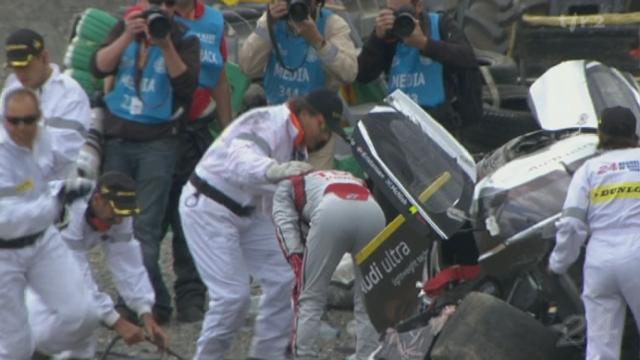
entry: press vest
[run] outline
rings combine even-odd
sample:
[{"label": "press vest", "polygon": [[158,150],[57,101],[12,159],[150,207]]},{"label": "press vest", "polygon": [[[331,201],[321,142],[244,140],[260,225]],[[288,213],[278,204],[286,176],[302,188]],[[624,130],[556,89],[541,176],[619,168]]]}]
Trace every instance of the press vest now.
[{"label": "press vest", "polygon": [[165,60],[159,47],[155,45],[150,46],[148,50],[147,61],[142,73],[138,86],[136,86],[137,56],[140,46],[139,42],[135,41],[128,46],[121,58],[113,91],[105,97],[106,104],[112,114],[118,117],[132,121],[150,124],[160,124],[170,122],[173,110],[173,90],[165,64]]},{"label": "press vest", "polygon": [[[424,107],[435,107],[443,103],[445,100],[443,65],[421,54],[419,49],[407,46],[401,41],[397,46],[389,74],[389,92],[399,89],[412,98],[415,102]],[[437,41],[441,39],[439,27],[439,15],[435,13],[427,13],[430,19],[430,39]]]},{"label": "press vest", "polygon": [[[273,50],[267,66],[264,83],[268,104],[277,104],[286,102],[290,97],[304,95],[313,90],[325,86],[325,75],[324,70],[314,48],[308,44],[303,37],[294,35],[289,29],[286,21],[278,21],[274,30],[276,43],[280,50],[285,67],[295,70],[291,72],[280,65]],[[322,8],[317,19],[316,24],[320,33],[324,36],[326,21],[334,13]]]},{"label": "press vest", "polygon": [[199,76],[199,86],[205,88],[213,88],[217,85],[224,63],[220,50],[224,27],[224,20],[222,14],[208,6],[204,6],[204,14],[196,20],[187,19],[180,17],[176,17],[177,22],[181,23],[191,30],[189,31],[195,34],[200,39],[200,56],[201,68]]}]

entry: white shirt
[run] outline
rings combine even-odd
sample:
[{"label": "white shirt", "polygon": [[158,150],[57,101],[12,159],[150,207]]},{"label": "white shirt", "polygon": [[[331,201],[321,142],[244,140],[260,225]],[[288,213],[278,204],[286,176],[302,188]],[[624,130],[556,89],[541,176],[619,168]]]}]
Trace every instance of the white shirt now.
[{"label": "white shirt", "polygon": [[40,125],[33,150],[17,145],[9,136],[4,126],[0,124],[0,241],[13,239],[38,233],[49,227],[60,214],[60,208],[59,201],[50,187],[50,182],[63,179],[73,165],[72,161],[66,154],[55,149],[50,135],[46,128]]},{"label": "white shirt", "polygon": [[[265,199],[270,204],[272,195],[276,187],[266,179],[266,170],[274,164],[294,160],[294,151],[299,150],[302,161],[308,156],[304,147],[296,149],[294,144],[301,131],[294,125],[291,112],[286,104],[255,109],[244,114],[232,122],[208,149],[196,167],[195,171],[198,176],[223,193],[243,206],[252,206],[264,204]],[[265,210],[270,209],[270,205],[264,206]]]},{"label": "white shirt", "polygon": [[123,219],[121,224],[115,225],[103,233],[98,232],[89,225],[85,216],[88,206],[88,197],[82,201],[75,201],[69,208],[69,224],[61,230],[61,236],[71,250],[79,265],[83,274],[85,283],[98,307],[101,319],[108,326],[113,326],[118,319],[119,315],[110,296],[106,293],[100,290],[93,277],[90,261],[89,251],[96,246],[101,246],[117,289],[127,305],[139,315],[150,312],[155,301],[154,291],[143,263],[140,243],[133,236],[132,218]]},{"label": "white shirt", "polygon": [[577,170],[572,179],[563,208],[563,216],[557,223],[556,245],[550,257],[550,268],[557,273],[563,273],[577,258],[582,246],[589,237],[587,256],[602,258],[611,258],[613,254],[626,253],[633,253],[632,249],[640,246],[640,184],[640,148],[629,148],[631,149],[612,150],[587,161]]},{"label": "white shirt", "polygon": [[[46,125],[57,130],[56,134],[62,141],[58,141],[58,145],[68,148],[77,155],[85,142],[86,135],[91,125],[91,111],[89,99],[80,85],[71,77],[60,72],[58,65],[51,63],[50,66],[52,70],[50,77],[35,93],[39,95],[41,109]],[[14,74],[10,74],[6,81],[0,97],[0,115],[4,115],[4,98],[8,92],[23,86]]]}]

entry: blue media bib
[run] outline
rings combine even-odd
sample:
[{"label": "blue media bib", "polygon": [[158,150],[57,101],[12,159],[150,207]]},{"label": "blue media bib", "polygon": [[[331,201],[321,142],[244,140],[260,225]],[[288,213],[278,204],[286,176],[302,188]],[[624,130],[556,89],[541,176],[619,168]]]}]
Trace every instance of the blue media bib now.
[{"label": "blue media bib", "polygon": [[[289,31],[286,21],[278,21],[275,27],[275,35],[276,43],[280,50],[285,66],[295,71],[289,71],[280,65],[273,50],[267,66],[265,76],[263,81],[268,104],[277,104],[284,103],[291,97],[304,95],[313,90],[325,86],[325,75],[322,64],[315,51],[306,41],[303,37],[296,36]],[[319,32],[324,36],[327,18],[334,13],[322,8],[316,22]]]},{"label": "blue media bib", "polygon": [[176,21],[190,29],[190,33],[196,34],[200,41],[200,55],[201,67],[199,77],[199,86],[206,88],[214,88],[217,84],[221,73],[223,69],[224,63],[220,49],[221,44],[224,32],[224,18],[220,12],[208,6],[205,6],[205,12],[198,20],[192,20],[176,17]]},{"label": "blue media bib", "polygon": [[[435,107],[444,103],[445,98],[443,65],[421,54],[419,49],[407,46],[401,41],[397,46],[395,55],[393,59],[389,75],[389,92],[399,89],[412,98],[418,104],[423,107]],[[428,13],[430,20],[430,28],[431,32],[430,39],[437,41],[441,39],[439,28],[439,20],[440,16],[436,13]]]},{"label": "blue media bib", "polygon": [[139,91],[136,90],[135,78],[136,74],[136,58],[140,45],[137,41],[131,43],[125,51],[121,59],[116,77],[114,89],[105,98],[106,104],[111,113],[121,118],[137,122],[152,124],[159,124],[171,121],[173,109],[173,91],[161,49],[157,46],[151,46],[148,50],[147,63],[142,71],[142,75],[139,85]]}]

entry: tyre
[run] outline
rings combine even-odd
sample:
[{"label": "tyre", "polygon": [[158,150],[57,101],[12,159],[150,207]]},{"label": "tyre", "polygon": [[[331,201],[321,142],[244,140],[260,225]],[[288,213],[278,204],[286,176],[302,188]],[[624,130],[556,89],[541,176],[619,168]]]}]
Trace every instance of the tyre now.
[{"label": "tyre", "polygon": [[519,71],[516,63],[512,58],[497,52],[488,50],[476,49],[474,51],[477,60],[480,66],[487,67],[493,79],[496,84],[516,84],[518,81]]},{"label": "tyre", "polygon": [[464,13],[457,18],[462,18],[462,22],[461,26],[466,36],[474,47],[485,50],[490,50],[499,53],[506,54],[510,48],[513,32],[513,25],[520,17],[525,12],[537,11],[539,9],[547,10],[548,0],[470,0],[465,2],[461,0],[458,11]]},{"label": "tyre", "polygon": [[105,11],[93,8],[90,8],[84,11],[76,25],[75,32],[76,36],[89,41],[99,44],[103,43],[106,39],[109,33],[118,21],[118,19]]},{"label": "tyre", "polygon": [[474,360],[511,360],[515,359],[524,360],[551,359],[555,358],[557,334],[547,328],[528,314],[517,309],[494,297],[486,294],[474,292],[464,298],[454,314],[450,317],[436,341],[430,354],[430,360],[455,360],[459,359]]},{"label": "tyre", "polygon": [[462,134],[463,143],[470,149],[472,153],[487,152],[495,149],[501,146],[516,137],[535,130],[540,129],[530,111],[522,111],[503,109],[485,105],[483,111],[483,119],[478,123],[463,129]]},{"label": "tyre", "polygon": [[511,110],[523,112],[529,112],[528,97],[529,91],[528,87],[520,85],[497,85],[493,88],[485,85],[482,90],[482,98],[484,103],[507,110]]}]

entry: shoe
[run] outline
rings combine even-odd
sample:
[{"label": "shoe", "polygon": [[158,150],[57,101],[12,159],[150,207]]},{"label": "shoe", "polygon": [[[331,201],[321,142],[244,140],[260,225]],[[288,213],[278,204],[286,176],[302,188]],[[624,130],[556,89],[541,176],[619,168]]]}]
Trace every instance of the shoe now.
[{"label": "shoe", "polygon": [[205,313],[203,308],[195,306],[190,306],[182,309],[178,309],[176,317],[178,322],[185,323],[191,323],[201,321],[205,318],[204,317]]}]

